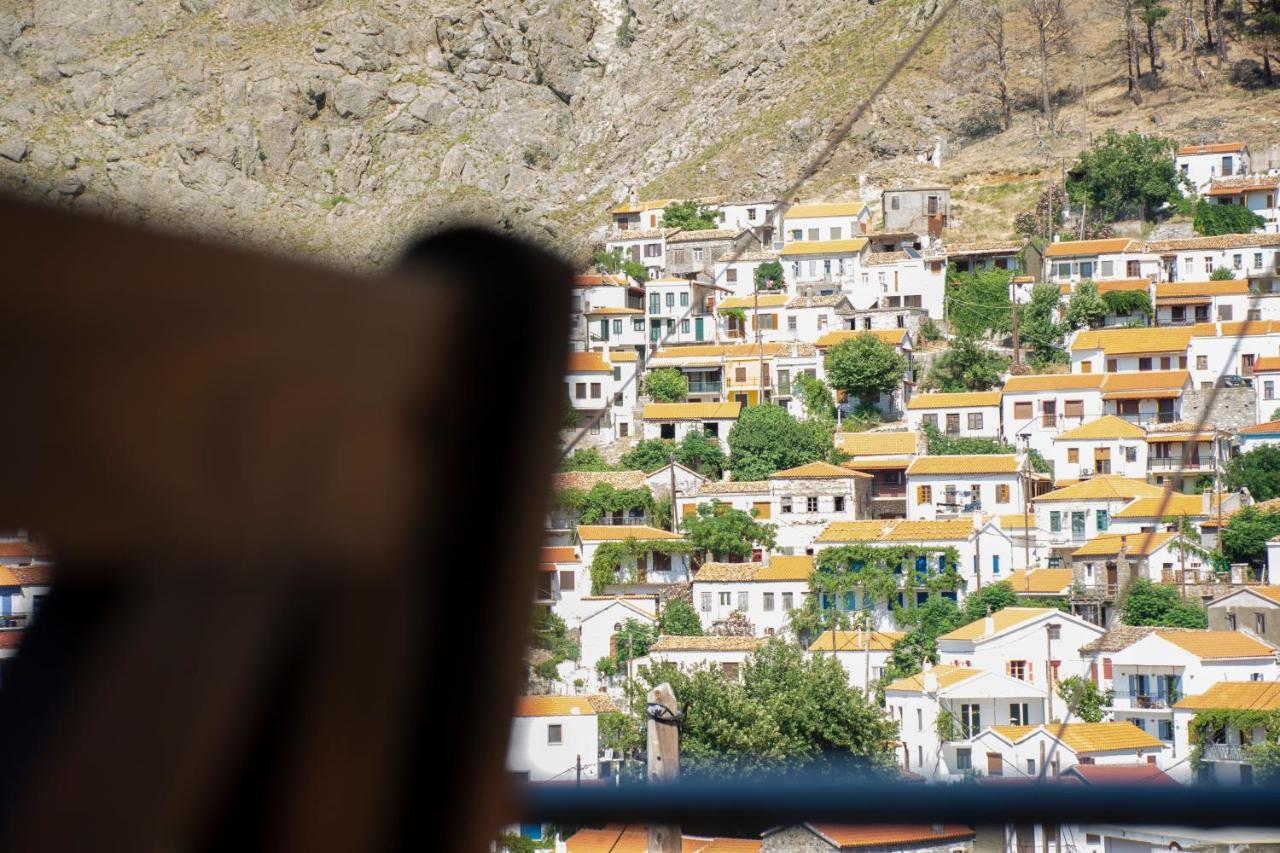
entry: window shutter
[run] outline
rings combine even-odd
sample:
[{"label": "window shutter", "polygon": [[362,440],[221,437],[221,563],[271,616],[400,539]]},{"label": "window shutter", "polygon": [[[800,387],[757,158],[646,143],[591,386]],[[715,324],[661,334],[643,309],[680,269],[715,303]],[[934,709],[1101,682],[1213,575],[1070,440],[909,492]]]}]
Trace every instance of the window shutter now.
[{"label": "window shutter", "polygon": [[1113,679],[1112,659],[1108,658],[1103,658],[1103,675],[1104,679],[1109,680]]},{"label": "window shutter", "polygon": [[925,494],[923,486],[917,486],[917,503],[924,503],[925,499],[924,494]]},{"label": "window shutter", "polygon": [[1029,682],[1034,681],[1033,665],[1032,661],[1028,660],[1025,665],[1026,680]]},{"label": "window shutter", "polygon": [[1005,675],[1010,676],[1012,672],[1012,662],[1007,660],[1005,662]]}]

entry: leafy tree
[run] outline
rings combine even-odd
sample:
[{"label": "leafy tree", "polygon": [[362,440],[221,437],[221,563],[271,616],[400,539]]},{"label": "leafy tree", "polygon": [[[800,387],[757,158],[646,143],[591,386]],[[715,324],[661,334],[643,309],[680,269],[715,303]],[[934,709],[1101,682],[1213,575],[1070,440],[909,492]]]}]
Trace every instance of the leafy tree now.
[{"label": "leafy tree", "polygon": [[1280,510],[1261,510],[1253,506],[1235,511],[1225,524],[1222,535],[1222,543],[1224,554],[1229,561],[1259,564],[1266,561],[1266,544],[1269,539],[1280,534]]},{"label": "leafy tree", "polygon": [[1174,144],[1168,139],[1131,132],[1123,135],[1109,129],[1102,140],[1080,155],[1069,176],[1068,192],[1073,201],[1087,202],[1091,212],[1107,220],[1121,219],[1126,211],[1139,210],[1145,219],[1166,203],[1176,203],[1182,198],[1180,189],[1183,181],[1175,166],[1173,158]]},{"label": "leafy tree", "polygon": [[806,374],[801,374],[793,382],[797,398],[801,401],[807,415],[811,418],[819,418],[834,419],[835,405],[834,396],[828,386],[821,380]]},{"label": "leafy tree", "polygon": [[713,229],[719,227],[719,214],[715,209],[707,206],[695,200],[687,200],[680,202],[674,202],[666,207],[663,212],[663,226],[670,228],[679,228],[687,230],[694,230]]},{"label": "leafy tree", "polygon": [[980,345],[973,337],[959,336],[953,339],[948,350],[935,358],[925,381],[927,387],[946,392],[981,391],[997,386],[1009,364],[1009,359],[990,349]]},{"label": "leafy tree", "polygon": [[1040,284],[1033,287],[1030,301],[1020,311],[1020,342],[1029,349],[1032,366],[1039,371],[1068,360],[1063,344],[1063,328],[1054,319],[1060,300],[1060,293],[1057,284]]},{"label": "leafy tree", "polygon": [[1062,227],[1067,197],[1065,190],[1059,184],[1050,182],[1041,192],[1033,209],[1019,214],[1014,219],[1014,229],[1017,234],[1028,237],[1040,237],[1047,241]]},{"label": "leafy tree", "polygon": [[1102,325],[1107,312],[1107,307],[1101,296],[1095,283],[1090,280],[1084,280],[1077,284],[1071,294],[1064,316],[1064,324],[1068,329],[1093,328]]},{"label": "leafy tree", "polygon": [[1094,723],[1103,721],[1105,714],[1105,708],[1111,706],[1113,691],[1101,691],[1093,682],[1080,676],[1070,676],[1059,681],[1056,692],[1065,702],[1069,715],[1077,721]]},{"label": "leafy tree", "polygon": [[1200,602],[1182,599],[1176,587],[1155,583],[1145,578],[1138,578],[1132,584],[1121,608],[1121,619],[1124,624],[1138,626],[1153,626],[1187,628],[1207,628],[1207,612]]},{"label": "leafy tree", "polygon": [[819,423],[811,421],[798,421],[780,406],[766,404],[748,407],[743,410],[728,436],[730,449],[729,466],[734,480],[763,480],[773,472],[828,458],[833,448],[832,434]]},{"label": "leafy tree", "polygon": [[762,263],[757,266],[754,274],[756,290],[780,290],[785,286],[784,271],[780,262],[775,260]]},{"label": "leafy tree", "polygon": [[1019,600],[1010,583],[1006,581],[985,584],[982,588],[971,592],[966,598],[963,610],[963,620],[961,624],[968,624],[1007,607],[1018,605]]},{"label": "leafy tree", "polygon": [[946,286],[947,314],[953,332],[957,335],[976,338],[989,333],[1003,333],[1011,330],[1011,307],[1009,282],[1012,272],[1007,270],[991,269],[965,273],[952,273],[948,275]]},{"label": "leafy tree", "polygon": [[741,682],[727,677],[718,669],[698,667],[688,671],[666,662],[641,671],[642,686],[631,695],[639,710],[643,704],[643,688],[669,682],[684,715],[681,737],[682,775],[693,777],[742,778],[787,772],[824,775],[867,774],[886,776],[896,773],[893,750],[898,727],[857,688],[851,687],[840,663],[828,655],[806,659],[799,648],[775,640],[746,659]]},{"label": "leafy tree", "polygon": [[1053,464],[1044,458],[1038,450],[1031,448],[1028,452],[1028,456],[1031,464],[1032,470],[1038,473],[1042,473],[1053,474]]},{"label": "leafy tree", "polygon": [[920,672],[923,661],[938,663],[937,637],[964,624],[964,618],[956,602],[943,596],[932,596],[922,604],[897,610],[896,617],[899,626],[909,629],[906,635],[894,644],[885,666],[881,680],[882,685]]},{"label": "leafy tree", "polygon": [[1138,13],[1138,17],[1146,28],[1148,52],[1152,79],[1158,89],[1159,84],[1158,69],[1158,50],[1156,32],[1159,22],[1169,15],[1170,9],[1158,0],[1134,0],[1135,9]]},{"label": "leafy tree", "polygon": [[720,443],[717,439],[699,430],[692,430],[676,445],[674,457],[677,462],[709,478],[718,480],[727,465],[727,460]]},{"label": "leafy tree", "polygon": [[561,470],[566,472],[589,471],[594,472],[611,471],[615,468],[607,462],[597,449],[590,448],[576,450],[561,463]]},{"label": "leafy tree", "polygon": [[1272,412],[1270,416],[1270,421],[1276,421],[1280,420],[1280,408],[1278,408]]},{"label": "leafy tree", "polygon": [[659,633],[663,635],[698,636],[703,634],[701,622],[697,614],[691,604],[683,598],[674,598],[665,605],[659,619]]},{"label": "leafy tree", "polygon": [[672,442],[660,439],[645,439],[638,442],[620,458],[620,469],[625,470],[638,470],[650,473],[666,465],[674,458],[675,450]]},{"label": "leafy tree", "polygon": [[906,370],[906,360],[895,348],[872,335],[859,335],[840,342],[828,350],[824,360],[829,384],[834,388],[861,400],[873,400],[880,395],[892,393],[899,387]]},{"label": "leafy tree", "polygon": [[606,517],[639,509],[651,517],[658,515],[659,506],[648,488],[618,488],[609,483],[599,482],[587,490],[569,488],[558,491],[555,497],[557,507],[569,512],[577,513],[581,524],[594,524]]},{"label": "leafy tree", "polygon": [[537,853],[538,848],[533,840],[524,836],[514,833],[505,833],[497,839],[497,849],[506,853]]},{"label": "leafy tree", "polygon": [[743,560],[750,556],[754,547],[770,550],[775,543],[775,526],[757,522],[752,515],[716,501],[699,505],[695,514],[684,519],[681,526],[690,545],[698,550],[711,555],[714,560],[738,559]]},{"label": "leafy tree", "polygon": [[644,379],[644,391],[656,402],[665,403],[684,402],[688,396],[688,381],[682,372],[674,368],[659,368],[648,373]]},{"label": "leafy tree", "polygon": [[1015,453],[1015,448],[997,438],[985,438],[965,436],[947,436],[935,425],[927,423],[921,428],[925,434],[929,455],[1005,455]]},{"label": "leafy tree", "polygon": [[1232,489],[1247,487],[1254,500],[1263,501],[1280,497],[1280,446],[1265,445],[1232,458],[1226,465],[1225,476],[1227,486]]},{"label": "leafy tree", "polygon": [[1223,267],[1216,267],[1210,275],[1210,280],[1233,280],[1235,277],[1234,273],[1231,269]]},{"label": "leafy tree", "polygon": [[1149,318],[1154,314],[1149,295],[1146,290],[1140,291],[1111,291],[1101,295],[1108,313],[1120,316],[1139,314]]},{"label": "leafy tree", "polygon": [[645,282],[648,278],[648,269],[642,264],[628,258],[620,247],[610,252],[600,250],[594,257],[594,262],[597,267],[610,274],[622,273],[639,282]]},{"label": "leafy tree", "polygon": [[1244,17],[1244,30],[1245,40],[1263,60],[1263,72],[1265,85],[1270,86],[1274,83],[1271,59],[1280,48],[1280,3],[1275,0],[1249,0]]},{"label": "leafy tree", "polygon": [[1211,203],[1201,198],[1195,205],[1194,228],[1197,233],[1207,236],[1227,234],[1247,234],[1264,225],[1266,221],[1244,205]]},{"label": "leafy tree", "polygon": [[[614,711],[602,713],[598,717],[598,728],[600,744],[603,748],[612,749],[616,755],[626,759],[623,765],[625,778],[625,771],[630,768],[638,769],[646,747],[646,728],[645,717]],[[634,773],[633,779],[643,778],[641,773]]]},{"label": "leafy tree", "polygon": [[615,655],[602,657],[596,664],[597,671],[604,675],[612,675],[625,672],[628,660],[644,657],[657,637],[655,626],[632,619],[628,619],[622,625],[616,636]]}]

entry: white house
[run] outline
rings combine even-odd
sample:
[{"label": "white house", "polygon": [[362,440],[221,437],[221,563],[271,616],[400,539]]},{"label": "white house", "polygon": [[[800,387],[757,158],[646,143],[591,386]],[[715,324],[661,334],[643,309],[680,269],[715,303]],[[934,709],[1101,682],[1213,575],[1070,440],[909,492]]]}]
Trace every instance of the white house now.
[{"label": "white house", "polygon": [[1047,534],[1047,542],[1051,549],[1073,551],[1089,540],[1110,530],[1112,517],[1137,498],[1160,496],[1163,490],[1143,479],[1133,479],[1110,475],[1105,475],[1082,480],[1039,496],[1034,500],[1038,524]]},{"label": "white house", "polygon": [[1183,540],[1174,532],[1154,532],[1136,533],[1109,533],[1096,536],[1071,553],[1071,560],[1077,572],[1077,580],[1084,588],[1089,589],[1105,586],[1114,589],[1120,584],[1120,562],[1122,557],[1132,575],[1163,583],[1179,583],[1184,576],[1191,580],[1201,575],[1204,569],[1202,557],[1192,551],[1184,551],[1181,547]]},{"label": "white house", "polygon": [[905,637],[906,633],[893,631],[859,630],[837,631],[825,630],[810,645],[807,651],[809,656],[817,654],[833,655],[846,671],[851,685],[867,691],[880,680],[895,643]]},{"label": "white house", "polygon": [[1254,385],[1256,401],[1255,415],[1254,420],[1257,425],[1277,420],[1276,414],[1280,412],[1280,355],[1260,355],[1253,362]]},{"label": "white house", "polygon": [[708,630],[729,618],[735,612],[741,612],[753,627],[756,636],[784,636],[790,633],[789,612],[802,607],[809,593],[809,581],[814,563],[812,556],[791,556],[773,554],[766,565],[758,562],[740,563],[705,563],[693,577],[693,602],[704,628]]},{"label": "white house", "polygon": [[1263,224],[1254,230],[1274,233],[1280,230],[1280,213],[1277,209],[1277,200],[1280,195],[1280,177],[1273,174],[1214,178],[1202,195],[1210,203],[1227,205],[1236,204],[1244,206],[1263,219]]},{"label": "white house", "polygon": [[651,645],[647,656],[636,660],[636,666],[670,663],[685,671],[701,668],[719,669],[724,675],[734,679],[740,678],[745,661],[769,641],[765,638],[746,636],[661,636]]},{"label": "white house", "polygon": [[569,359],[565,374],[566,393],[571,406],[583,417],[608,407],[612,397],[613,369],[601,353],[590,351],[569,352]]},{"label": "white house", "polygon": [[603,345],[637,347],[644,344],[646,325],[643,318],[644,287],[624,274],[586,273],[574,276],[571,294],[571,323],[570,342],[573,349],[595,349]]},{"label": "white house", "polygon": [[927,452],[927,442],[920,431],[887,431],[839,432],[835,433],[835,448],[850,457],[845,466],[874,475],[871,485],[872,518],[906,518],[906,471],[917,456]]},{"label": "white house", "polygon": [[647,439],[659,438],[680,442],[689,432],[697,430],[717,439],[726,453],[728,452],[728,433],[736,422],[742,408],[739,402],[718,403],[646,403],[642,409],[643,437]]},{"label": "white house", "polygon": [[748,230],[770,236],[781,230],[780,217],[774,216],[775,204],[774,200],[756,199],[714,202],[711,206],[717,209],[720,227],[740,230]]},{"label": "white house", "polygon": [[1163,267],[1163,279],[1167,281],[1192,281],[1209,279],[1217,269],[1230,269],[1237,278],[1272,280],[1278,271],[1276,255],[1280,247],[1280,233],[1255,233],[1251,234],[1231,234],[1152,241],[1147,244],[1147,250],[1159,256]]},{"label": "white house", "polygon": [[1051,766],[1044,772],[1051,778],[1078,764],[1123,765],[1150,763],[1162,768],[1170,763],[1169,750],[1161,741],[1129,723],[1109,722],[1051,722],[1036,726],[993,726],[972,739],[969,746],[974,770],[985,776],[1033,777],[1043,771],[1042,762],[1047,760]]},{"label": "white house", "polygon": [[1247,144],[1241,142],[1190,144],[1179,147],[1174,157],[1175,166],[1188,185],[1183,188],[1184,193],[1202,194],[1214,178],[1241,176],[1249,174],[1250,160]]},{"label": "white house", "polygon": [[915,519],[933,519],[980,512],[1006,514],[1022,507],[1023,489],[1020,473],[1022,460],[1017,454],[992,455],[919,456],[907,470],[907,517]]},{"label": "white house", "polygon": [[[747,251],[740,254],[735,252],[727,253],[716,259],[712,267],[712,276],[714,283],[728,289],[730,295],[737,296],[750,295],[756,288],[757,270],[761,265],[780,261],[778,251]],[[776,283],[776,287],[785,287],[785,279]]]},{"label": "white house", "polygon": [[[1008,607],[940,636],[938,640],[939,662],[956,666],[971,667],[1004,674],[1036,686],[1044,696],[1047,684],[1056,684],[1065,678],[1084,675],[1086,667],[1079,648],[1103,634],[1103,629],[1076,616],[1051,608]],[[1046,719],[1057,719],[1064,711],[1060,700],[1049,694]]]},{"label": "white house", "polygon": [[1254,785],[1254,770],[1248,747],[1271,739],[1262,726],[1244,732],[1233,724],[1207,732],[1204,743],[1192,742],[1191,727],[1198,714],[1209,711],[1273,713],[1280,709],[1280,684],[1275,681],[1223,682],[1210,685],[1203,693],[1186,695],[1175,704],[1173,711],[1175,746],[1180,755],[1187,756],[1196,745],[1200,746],[1203,766],[1197,775],[1188,760],[1170,769],[1170,774],[1181,781],[1199,781],[1229,785]]},{"label": "white house", "polygon": [[788,286],[793,292],[801,285],[812,284],[818,291],[819,295],[850,290],[856,273],[866,252],[868,240],[864,237],[833,240],[803,241],[788,242],[780,252],[780,258]]},{"label": "white house", "polygon": [[[772,523],[772,500],[769,481],[740,481],[724,480],[704,483],[699,489],[696,498],[682,500],[679,506],[679,516],[681,520],[696,513],[699,505],[713,502],[724,504],[734,509],[752,514],[758,521],[767,521]],[[758,555],[761,561],[764,555]]]},{"label": "white house", "polygon": [[539,584],[535,594],[537,603],[549,604],[552,610],[568,624],[574,624],[585,615],[583,597],[590,593],[590,578],[584,569],[573,545],[544,546],[541,550]]},{"label": "white house", "polygon": [[1104,411],[1136,424],[1147,426],[1175,423],[1181,419],[1183,402],[1192,385],[1190,373],[1185,370],[1159,370],[1148,372],[1111,373],[1105,376],[1101,387]]},{"label": "white house", "polygon": [[1242,279],[1164,282],[1154,285],[1155,299],[1156,325],[1162,327],[1246,318],[1249,304],[1249,293],[1248,282]]},{"label": "white house", "polygon": [[1005,382],[1001,398],[1004,438],[1008,443],[1027,447],[1036,450],[1046,458],[1053,458],[1053,438],[1062,432],[1079,426],[1104,414],[1102,395],[1103,375],[1074,373],[1010,376]]},{"label": "white house", "polygon": [[681,200],[668,198],[647,200],[640,200],[633,197],[610,209],[611,225],[615,231],[651,230],[660,228],[663,224],[665,208]]},{"label": "white house", "polygon": [[1070,481],[1092,476],[1111,475],[1142,480],[1147,477],[1147,457],[1146,430],[1139,426],[1114,415],[1104,415],[1053,436],[1053,461],[1055,478],[1059,481]]},{"label": "white house", "polygon": [[[603,657],[615,657],[617,637],[627,622],[634,621],[650,627],[657,626],[657,596],[630,596],[614,595],[610,596],[583,596],[584,614],[576,626],[579,630],[579,672],[573,673],[570,677],[581,677],[589,683],[594,683],[597,676],[595,666]],[[570,628],[574,627],[574,623],[567,623]]]},{"label": "white house", "polygon": [[608,543],[622,543],[633,542],[635,548],[651,543],[653,547],[634,558],[629,556],[620,561],[612,583],[607,584],[603,590],[592,588],[591,594],[617,592],[655,594],[670,584],[687,582],[691,578],[688,554],[664,551],[662,545],[683,542],[683,537],[673,532],[644,525],[607,525],[578,525],[576,532],[582,562],[589,570],[599,549]]},{"label": "white house", "polygon": [[610,233],[605,239],[606,250],[610,252],[620,250],[626,259],[645,266],[651,279],[662,275],[666,268],[666,239],[680,230],[675,228],[654,227],[650,228],[618,230]]},{"label": "white house", "polygon": [[792,297],[783,292],[754,291],[743,295],[730,296],[721,300],[716,307],[720,333],[725,340],[760,340],[772,342],[784,339],[794,339],[795,335],[786,333],[786,308]]},{"label": "white house", "polygon": [[1112,373],[1138,371],[1167,371],[1187,368],[1187,352],[1192,332],[1187,328],[1148,327],[1144,328],[1105,328],[1080,330],[1071,341],[1070,352],[1073,373]]},{"label": "white house", "polygon": [[1082,280],[1101,280],[1151,278],[1158,277],[1160,269],[1158,256],[1146,251],[1138,241],[1122,237],[1108,239],[1056,242],[1046,247],[1044,255],[1048,280],[1054,283],[1072,283]]},{"label": "white house", "polygon": [[645,483],[657,499],[670,502],[673,490],[678,504],[680,500],[695,497],[703,485],[708,482],[708,478],[677,462],[672,462],[645,475]]},{"label": "white house", "polygon": [[598,715],[618,710],[606,695],[584,695],[579,696],[522,696],[518,698],[513,720],[506,765],[509,772],[533,782],[573,782],[577,777],[579,763],[583,780],[599,778],[598,772],[600,753]]},{"label": "white house", "polygon": [[928,316],[941,320],[945,315],[945,256],[921,252],[913,248],[904,248],[899,250],[870,252],[862,257],[851,284],[846,286],[852,304],[858,310],[879,309],[886,310],[909,309],[924,310]]},{"label": "white house", "polygon": [[832,522],[849,521],[870,517],[872,475],[821,461],[772,473],[769,478],[772,509],[771,518],[776,527],[776,546],[785,553],[811,553],[814,540]]},{"label": "white house", "polygon": [[920,430],[929,423],[947,436],[994,437],[1001,435],[1001,391],[995,390],[982,392],[914,394],[908,404],[906,413],[908,425],[912,430]]},{"label": "white house", "polygon": [[829,331],[844,328],[844,317],[853,313],[853,309],[846,294],[836,293],[823,296],[802,294],[792,297],[786,304],[783,337],[788,340],[814,343]]},{"label": "white house", "polygon": [[795,204],[786,211],[783,223],[783,234],[785,243],[843,240],[858,236],[870,230],[870,208],[863,201],[847,202]]},{"label": "white house", "polygon": [[901,741],[899,746],[903,768],[935,781],[958,779],[972,768],[970,742],[987,728],[997,725],[1031,726],[1045,722],[1045,688],[1007,675],[982,669],[944,664],[927,668],[923,672],[885,685],[885,709],[899,725]]},{"label": "white house", "polygon": [[665,340],[666,345],[714,342],[717,334],[714,311],[717,299],[727,294],[728,290],[718,285],[681,278],[655,277],[645,283],[648,324],[648,340],[651,345]]},{"label": "white house", "polygon": [[1175,758],[1187,756],[1176,748],[1172,706],[1183,696],[1202,693],[1218,682],[1275,681],[1278,673],[1275,647],[1237,631],[1158,630],[1112,656],[1114,693],[1112,709],[1115,720],[1131,722],[1169,745]]},{"label": "white house", "polygon": [[1250,377],[1255,373],[1255,365],[1259,359],[1280,352],[1280,320],[1253,320],[1240,322],[1212,322],[1193,325],[1189,348],[1191,371],[1195,387],[1208,388],[1223,374]]}]

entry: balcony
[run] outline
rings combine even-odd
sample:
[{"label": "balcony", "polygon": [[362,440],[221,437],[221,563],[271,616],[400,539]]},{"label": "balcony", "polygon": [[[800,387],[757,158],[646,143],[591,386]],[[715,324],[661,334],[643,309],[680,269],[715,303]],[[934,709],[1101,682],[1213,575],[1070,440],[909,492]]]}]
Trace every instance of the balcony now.
[{"label": "balcony", "polygon": [[1180,458],[1158,458],[1148,457],[1148,470],[1152,472],[1165,473],[1183,471],[1212,471],[1215,466],[1211,457],[1194,457],[1185,460]]},{"label": "balcony", "polygon": [[[1114,697],[1115,708],[1123,710],[1137,709],[1146,710],[1167,710],[1171,708],[1171,703],[1169,697],[1152,694],[1142,694],[1116,693]],[[1128,705],[1121,705],[1122,701]]]},{"label": "balcony", "polygon": [[906,489],[905,485],[894,485],[873,483],[871,489],[871,497],[874,499],[887,499],[900,500],[906,498]]},{"label": "balcony", "polygon": [[721,380],[692,380],[688,382],[688,390],[690,394],[707,393],[720,393],[723,389],[723,384]]},{"label": "balcony", "polygon": [[1110,601],[1115,599],[1118,592],[1118,584],[1091,584],[1087,585],[1078,585],[1073,589],[1072,596],[1075,601]]},{"label": "balcony", "polygon": [[1238,744],[1225,744],[1213,743],[1203,747],[1202,756],[1203,760],[1218,761],[1242,761],[1249,760],[1250,756],[1246,747]]}]

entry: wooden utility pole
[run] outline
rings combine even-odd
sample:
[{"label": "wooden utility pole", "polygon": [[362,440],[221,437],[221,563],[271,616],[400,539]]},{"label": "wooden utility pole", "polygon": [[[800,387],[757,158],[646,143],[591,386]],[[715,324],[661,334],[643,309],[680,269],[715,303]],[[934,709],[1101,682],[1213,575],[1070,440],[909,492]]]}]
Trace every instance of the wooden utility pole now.
[{"label": "wooden utility pole", "polygon": [[[662,784],[676,781],[679,776],[679,725],[680,717],[675,697],[669,684],[664,682],[648,692],[646,710],[648,719],[647,728],[647,776],[649,784]],[[682,840],[680,826],[651,824],[648,830],[648,841],[647,850],[651,853],[681,853]]]},{"label": "wooden utility pole", "polygon": [[1012,327],[1012,344],[1013,348],[1012,361],[1014,367],[1020,366],[1019,312],[1018,305],[1018,280],[1021,276],[1012,276],[1010,281]]}]

